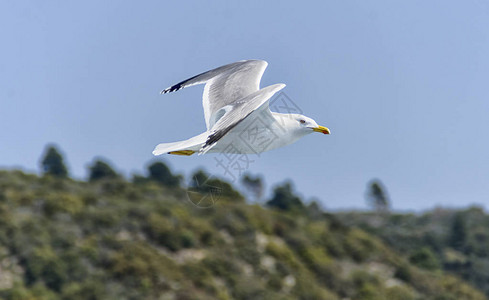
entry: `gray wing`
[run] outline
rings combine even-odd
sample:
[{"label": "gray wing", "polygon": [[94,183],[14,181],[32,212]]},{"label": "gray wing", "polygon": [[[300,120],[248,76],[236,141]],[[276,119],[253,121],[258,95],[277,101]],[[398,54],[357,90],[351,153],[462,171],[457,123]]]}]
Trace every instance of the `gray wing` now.
[{"label": "gray wing", "polygon": [[231,107],[235,102],[259,90],[259,86],[261,78],[267,66],[267,62],[262,60],[244,60],[219,67],[195,76],[172,86],[160,92],[163,94],[176,91],[189,86],[205,83],[203,98],[203,105],[207,129],[211,129],[217,122]]},{"label": "gray wing", "polygon": [[275,84],[257,91],[233,103],[231,109],[219,119],[212,129],[205,143],[200,150],[199,154],[203,154],[210,150],[218,141],[241,122],[255,112],[263,112],[273,119],[269,110],[268,103],[271,97],[277,92],[285,87],[285,84]]}]

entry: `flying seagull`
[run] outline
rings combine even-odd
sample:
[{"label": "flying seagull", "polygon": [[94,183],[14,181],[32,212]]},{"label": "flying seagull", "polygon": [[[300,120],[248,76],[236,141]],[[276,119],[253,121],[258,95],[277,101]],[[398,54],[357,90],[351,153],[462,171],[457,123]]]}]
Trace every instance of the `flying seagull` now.
[{"label": "flying seagull", "polygon": [[276,84],[260,89],[259,84],[268,63],[262,60],[243,60],[216,68],[190,78],[161,91],[161,94],[177,91],[183,88],[199,84],[205,84],[203,96],[203,106],[207,130],[203,133],[186,140],[172,143],[162,143],[156,146],[152,154],[157,155],[165,154],[186,155],[212,153],[244,154],[251,153],[260,153],[291,144],[309,133],[316,132],[330,134],[330,129],[320,126],[312,119],[299,114],[288,114],[271,112],[269,108],[269,102],[273,95],[285,87],[285,84]]}]

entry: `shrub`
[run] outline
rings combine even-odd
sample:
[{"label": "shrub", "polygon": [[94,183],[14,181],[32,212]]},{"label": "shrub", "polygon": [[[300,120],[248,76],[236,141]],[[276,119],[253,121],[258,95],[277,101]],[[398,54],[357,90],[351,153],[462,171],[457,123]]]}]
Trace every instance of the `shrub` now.
[{"label": "shrub", "polygon": [[301,200],[298,196],[294,194],[291,182],[287,182],[282,185],[275,187],[272,198],[266,204],[270,207],[276,208],[281,210],[285,210],[289,211],[294,210],[303,210],[304,206]]},{"label": "shrub", "polygon": [[59,292],[67,279],[67,271],[66,266],[63,260],[60,260],[53,250],[53,249],[47,246],[36,248],[31,255],[27,257],[26,268],[26,273],[25,275],[28,283],[44,282],[46,286],[55,291]]},{"label": "shrub", "polygon": [[362,231],[357,229],[352,229],[348,234],[346,238],[346,242],[345,247],[347,252],[358,262],[363,262],[368,258],[374,253],[376,249],[375,242],[372,237],[368,235]]},{"label": "shrub", "polygon": [[149,179],[157,182],[163,185],[170,187],[175,187],[180,185],[181,177],[182,176],[174,176],[171,172],[167,165],[162,162],[155,162],[148,167],[149,175]]},{"label": "shrub", "polygon": [[89,175],[89,181],[94,181],[99,180],[105,178],[116,178],[120,176],[113,170],[113,169],[109,164],[99,159],[94,162],[92,166],[89,167],[90,174]]},{"label": "shrub", "polygon": [[68,173],[66,166],[64,164],[62,156],[54,145],[52,145],[47,148],[43,159],[41,163],[41,169],[43,174],[52,175],[52,176],[62,178],[67,177]]},{"label": "shrub", "polygon": [[433,253],[429,248],[423,247],[415,252],[409,257],[409,261],[415,265],[421,268],[428,270],[437,270],[440,268],[440,264],[436,257]]}]

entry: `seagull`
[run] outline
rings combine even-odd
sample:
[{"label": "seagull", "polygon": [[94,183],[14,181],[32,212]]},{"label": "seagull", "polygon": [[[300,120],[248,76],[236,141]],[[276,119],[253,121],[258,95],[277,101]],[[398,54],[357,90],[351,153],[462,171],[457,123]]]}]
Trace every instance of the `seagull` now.
[{"label": "seagull", "polygon": [[203,107],[207,131],[183,141],[158,144],[152,153],[156,156],[162,154],[185,155],[213,153],[240,154],[257,154],[291,144],[310,133],[317,132],[330,135],[330,129],[320,126],[312,119],[300,114],[271,112],[269,108],[270,99],[278,92],[284,88],[286,84],[275,84],[260,89],[260,81],[268,63],[262,60],[244,60],[222,66],[187,79],[163,90],[161,94],[174,92],[186,87],[201,84],[205,84],[203,95]]}]

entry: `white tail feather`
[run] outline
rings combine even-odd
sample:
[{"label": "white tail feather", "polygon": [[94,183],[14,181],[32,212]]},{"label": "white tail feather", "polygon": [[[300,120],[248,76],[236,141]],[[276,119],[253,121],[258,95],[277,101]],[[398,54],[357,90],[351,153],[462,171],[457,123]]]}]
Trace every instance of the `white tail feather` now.
[{"label": "white tail feather", "polygon": [[201,134],[184,141],[173,142],[171,143],[162,143],[157,145],[153,151],[152,154],[156,156],[164,154],[170,152],[179,151],[190,150],[198,152],[205,142],[209,133],[205,132]]}]

